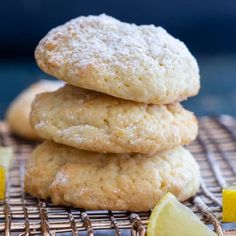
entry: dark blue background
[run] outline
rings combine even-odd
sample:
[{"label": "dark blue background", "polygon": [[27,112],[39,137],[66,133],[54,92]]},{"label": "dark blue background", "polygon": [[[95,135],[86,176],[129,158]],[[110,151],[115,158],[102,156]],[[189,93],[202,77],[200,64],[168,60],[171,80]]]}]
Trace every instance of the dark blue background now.
[{"label": "dark blue background", "polygon": [[155,0],[121,0],[117,1],[107,0],[94,1],[88,0],[81,1],[81,0],[66,1],[56,0],[18,0],[4,1],[0,0],[0,95],[0,117],[2,118],[6,108],[11,100],[25,87],[39,78],[44,78],[45,76],[36,66],[33,60],[33,51],[39,40],[52,28],[74,17],[82,15],[106,13],[127,22],[133,22],[139,24],[154,24],[163,26],[170,33],[184,41],[192,52],[197,58],[200,65],[202,81],[202,87],[200,95],[187,101],[185,105],[199,115],[218,113],[225,113],[236,115],[236,0],[202,0],[198,1],[184,0],[167,0],[163,1]]}]

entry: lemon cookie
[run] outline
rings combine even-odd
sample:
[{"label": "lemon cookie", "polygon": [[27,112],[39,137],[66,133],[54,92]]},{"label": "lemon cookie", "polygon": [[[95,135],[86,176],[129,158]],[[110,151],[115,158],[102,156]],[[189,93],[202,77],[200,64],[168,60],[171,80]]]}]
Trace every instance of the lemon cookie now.
[{"label": "lemon cookie", "polygon": [[199,69],[196,61],[187,48],[184,43],[168,34],[162,27],[157,27],[153,25],[139,25],[125,23],[104,14],[97,16],[79,17],[53,29],[42,39],[36,49],[35,54],[36,60],[40,68],[44,71],[75,86],[102,92],[117,97],[129,100],[140,102],[156,104],[166,104],[183,100],[198,93],[200,85],[199,73]]},{"label": "lemon cookie", "polygon": [[104,154],[84,151],[49,141],[46,141],[36,148],[27,164],[25,180],[25,185],[26,191],[34,196],[39,197],[44,199],[51,198],[53,203],[63,205],[79,207],[94,210],[100,209],[107,210],[115,210],[146,211],[154,207],[160,198],[167,192],[172,192],[181,202],[196,194],[199,187],[199,170],[198,166],[190,152],[181,147],[174,150],[159,153],[152,155],[130,154]]},{"label": "lemon cookie", "polygon": [[52,91],[57,89],[63,85],[63,83],[61,82],[56,81],[40,80],[39,82],[35,83],[28,88],[21,92],[10,105],[7,112],[6,118],[11,131],[20,136],[29,139],[36,140],[41,138],[36,134],[36,133],[31,127],[29,121],[29,116],[31,108],[31,104],[36,95],[37,94],[48,91]]},{"label": "lemon cookie", "polygon": [[128,153],[132,152],[139,153],[155,153],[155,152],[174,148],[181,145],[186,144],[195,139],[198,131],[198,126],[195,116],[190,112],[186,110],[178,103],[169,105],[150,105],[121,99],[97,92],[78,88],[70,85],[67,85],[56,91],[38,95],[32,104],[31,123],[37,133],[44,138],[54,140],[55,142],[64,144],[89,151],[121,153]]}]

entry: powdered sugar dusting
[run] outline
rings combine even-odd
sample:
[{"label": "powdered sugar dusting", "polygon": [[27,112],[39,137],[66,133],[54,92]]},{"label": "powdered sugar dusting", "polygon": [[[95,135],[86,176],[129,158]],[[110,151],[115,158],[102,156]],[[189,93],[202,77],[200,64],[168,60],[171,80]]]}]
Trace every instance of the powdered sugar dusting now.
[{"label": "powdered sugar dusting", "polygon": [[[168,86],[171,80],[173,84],[180,83],[182,88],[177,90],[175,97],[183,96],[183,90],[190,90],[193,95],[199,87],[199,73],[197,63],[184,44],[170,35],[161,27],[156,27],[153,25],[139,25],[124,23],[112,17],[103,14],[98,16],[78,17],[50,31],[41,41],[36,50],[36,58],[40,67],[50,73],[75,85],[111,94],[118,97],[125,96],[123,93],[128,91],[131,98],[134,90],[138,91],[138,87],[143,84],[141,100],[148,99],[153,99],[158,96],[162,96],[170,97]],[[114,85],[116,92],[109,91]],[[91,84],[90,81],[91,78],[95,83]],[[103,78],[110,78],[108,82]],[[192,83],[185,83],[189,79]],[[141,92],[138,92],[139,98]],[[86,80],[82,79],[86,76]]]}]

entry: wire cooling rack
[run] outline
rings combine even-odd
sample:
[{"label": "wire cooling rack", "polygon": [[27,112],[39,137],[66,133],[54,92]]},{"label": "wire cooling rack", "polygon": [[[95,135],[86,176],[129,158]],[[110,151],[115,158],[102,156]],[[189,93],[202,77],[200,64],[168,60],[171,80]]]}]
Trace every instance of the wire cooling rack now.
[{"label": "wire cooling rack", "polygon": [[[0,202],[0,235],[20,235],[24,236],[35,235],[41,235],[45,236],[56,235],[115,235],[119,236],[121,235],[144,236],[146,232],[146,228],[150,212],[145,212],[137,213],[133,212],[103,211],[88,211],[81,209],[54,206],[48,201],[44,201],[30,196],[24,193],[24,165],[32,150],[37,144],[27,142],[13,136],[9,132],[6,123],[0,121],[0,145],[13,147],[15,152],[15,157],[10,172],[5,201]],[[229,185],[236,183],[236,120],[229,116],[224,115],[214,118],[204,117],[199,119],[200,128],[200,132],[197,140],[188,147],[194,155],[200,166],[202,175],[201,188],[197,196],[184,203],[193,210],[205,224],[211,225],[219,235],[223,235],[221,222],[221,189]],[[234,230],[234,224],[227,226],[230,230]]]}]

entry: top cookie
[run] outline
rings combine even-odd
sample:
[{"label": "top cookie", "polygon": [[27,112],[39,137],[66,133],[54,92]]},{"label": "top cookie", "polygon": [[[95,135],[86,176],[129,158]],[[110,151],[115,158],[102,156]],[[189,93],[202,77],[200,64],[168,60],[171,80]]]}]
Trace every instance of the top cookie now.
[{"label": "top cookie", "polygon": [[198,93],[200,85],[199,69],[196,61],[187,48],[182,42],[168,34],[163,28],[152,25],[143,25],[139,26],[122,22],[103,14],[98,16],[79,17],[70,21],[69,22],[50,31],[40,42],[36,49],[35,53],[36,61],[41,69],[50,74],[73,85],[80,87],[102,92],[117,97],[129,100],[140,102],[156,104],[166,104],[183,100]]}]

